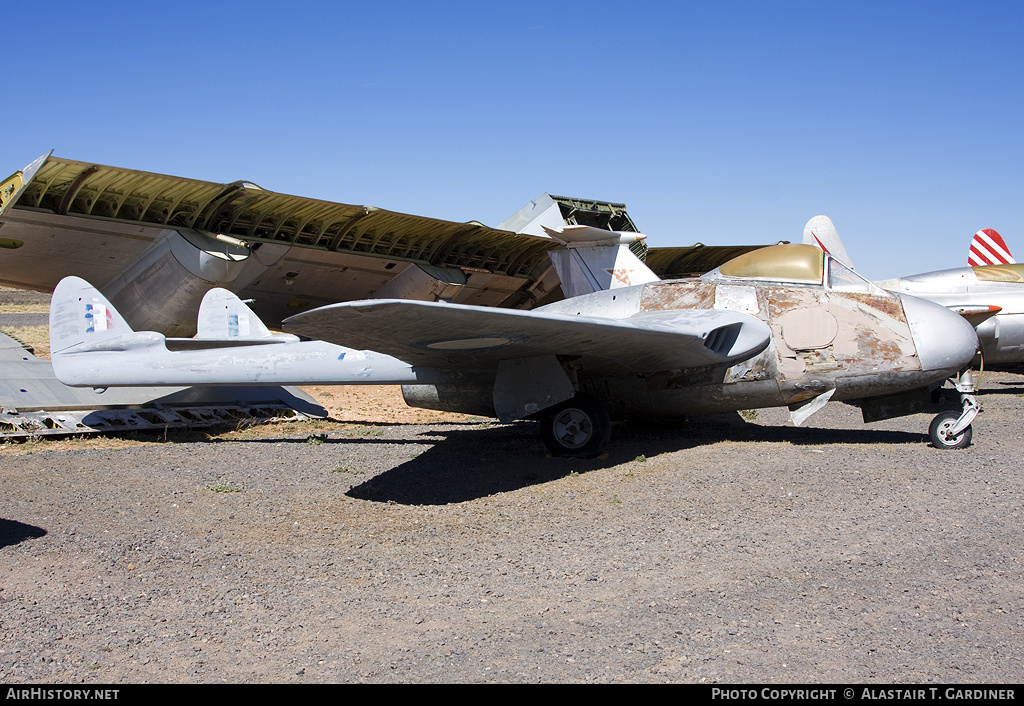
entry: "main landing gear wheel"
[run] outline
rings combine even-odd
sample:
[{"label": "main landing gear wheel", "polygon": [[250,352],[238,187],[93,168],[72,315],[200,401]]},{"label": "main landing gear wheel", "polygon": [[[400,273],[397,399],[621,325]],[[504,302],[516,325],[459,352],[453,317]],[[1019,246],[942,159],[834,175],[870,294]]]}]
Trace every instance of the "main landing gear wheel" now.
[{"label": "main landing gear wheel", "polygon": [[932,422],[929,429],[929,435],[934,447],[941,449],[961,449],[970,445],[972,438],[972,427],[968,426],[956,435],[950,435],[962,413],[955,411],[946,411],[937,415]]},{"label": "main landing gear wheel", "polygon": [[579,395],[546,410],[541,420],[541,431],[542,439],[552,455],[564,457],[588,458],[598,455],[610,437],[610,418],[603,405],[589,397]]}]

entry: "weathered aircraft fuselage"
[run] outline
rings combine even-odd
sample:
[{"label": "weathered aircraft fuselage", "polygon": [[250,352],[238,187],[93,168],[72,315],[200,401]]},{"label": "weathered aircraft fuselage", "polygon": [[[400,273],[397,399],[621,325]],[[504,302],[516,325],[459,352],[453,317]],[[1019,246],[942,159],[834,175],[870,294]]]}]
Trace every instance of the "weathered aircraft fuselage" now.
[{"label": "weathered aircraft fuselage", "polygon": [[[956,375],[964,412],[936,417],[929,434],[942,448],[958,448],[970,442],[968,427],[978,411],[967,367],[979,346],[973,326],[959,314],[933,302],[880,289],[810,245],[778,245],[741,256],[698,279],[662,281],[592,291],[528,312],[426,302],[375,300],[331,305],[287,319],[288,335],[273,335],[236,296],[218,288],[208,293],[199,309],[197,338],[169,339],[156,332],[135,332],[96,288],[77,278],[63,279],[53,294],[50,329],[55,373],[65,383],[95,386],[180,383],[247,384],[322,382],[330,384],[401,384],[406,401],[412,406],[494,416],[505,422],[530,417],[540,419],[543,438],[554,454],[593,455],[608,439],[610,417],[663,417],[788,405],[793,423],[800,424],[829,400],[859,401],[866,422],[923,410],[930,387]],[[337,341],[350,341],[360,349],[341,346]]]},{"label": "weathered aircraft fuselage", "polygon": [[[955,374],[963,361],[948,359],[928,334],[935,321],[948,320],[950,336],[973,346],[973,330],[960,316],[930,302],[895,295],[864,283],[855,287],[864,291],[843,291],[832,287],[725,278],[716,272],[702,278],[652,283],[631,288],[599,292],[543,307],[547,311],[571,314],[625,317],[650,312],[686,309],[732,309],[755,316],[770,326],[773,340],[761,354],[740,363],[643,374],[589,376],[585,369],[578,372],[579,389],[603,401],[613,416],[668,416],[798,404],[831,391],[830,399],[838,401],[886,396],[927,386]],[[915,320],[929,319],[929,326],[915,326]],[[915,341],[915,328],[926,329],[921,333]]]}]

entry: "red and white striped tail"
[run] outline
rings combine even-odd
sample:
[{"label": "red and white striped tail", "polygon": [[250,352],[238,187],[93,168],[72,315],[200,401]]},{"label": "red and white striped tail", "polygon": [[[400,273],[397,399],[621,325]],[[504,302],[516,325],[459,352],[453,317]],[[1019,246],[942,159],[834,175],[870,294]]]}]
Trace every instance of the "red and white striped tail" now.
[{"label": "red and white striped tail", "polygon": [[992,229],[984,229],[978,231],[973,237],[969,251],[968,262],[969,266],[999,265],[1004,264],[1014,264],[1015,262],[1000,234]]}]

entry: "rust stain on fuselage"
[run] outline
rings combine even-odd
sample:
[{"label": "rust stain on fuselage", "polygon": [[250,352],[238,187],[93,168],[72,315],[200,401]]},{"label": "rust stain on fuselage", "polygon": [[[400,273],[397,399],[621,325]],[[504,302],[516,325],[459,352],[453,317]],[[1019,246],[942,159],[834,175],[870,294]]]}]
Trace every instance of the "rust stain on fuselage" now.
[{"label": "rust stain on fuselage", "polygon": [[710,309],[714,308],[716,288],[714,284],[698,279],[649,284],[644,288],[639,307],[641,312],[687,309]]},{"label": "rust stain on fuselage", "polygon": [[[661,373],[642,377],[642,384],[629,385],[630,391],[648,405],[665,410],[708,410],[794,404],[835,388],[834,400],[849,399],[875,394],[900,373],[922,371],[911,332],[900,300],[896,296],[836,291],[822,285],[794,285],[758,281],[702,278],[646,284],[639,303],[640,312],[719,308],[741,310],[767,323],[772,330],[772,342],[764,352],[746,361],[731,365]],[[829,321],[828,333],[806,329],[823,321]],[[619,398],[626,408],[634,405]],[[791,327],[787,335],[783,320]]]}]

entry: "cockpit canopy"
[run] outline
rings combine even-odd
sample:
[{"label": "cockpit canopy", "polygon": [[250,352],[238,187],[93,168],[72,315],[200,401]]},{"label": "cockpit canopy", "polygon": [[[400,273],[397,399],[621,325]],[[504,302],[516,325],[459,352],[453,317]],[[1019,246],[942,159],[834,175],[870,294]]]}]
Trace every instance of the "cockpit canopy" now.
[{"label": "cockpit canopy", "polygon": [[823,286],[836,291],[869,293],[880,296],[892,296],[884,290],[869,282],[854,271],[815,246],[804,244],[782,244],[762,248],[740,255],[705,276],[710,278],[735,279],[803,285]]},{"label": "cockpit canopy", "polygon": [[821,284],[823,280],[824,264],[824,252],[814,246],[802,244],[782,244],[754,250],[739,256],[720,266],[719,271],[723,276],[740,278]]}]

